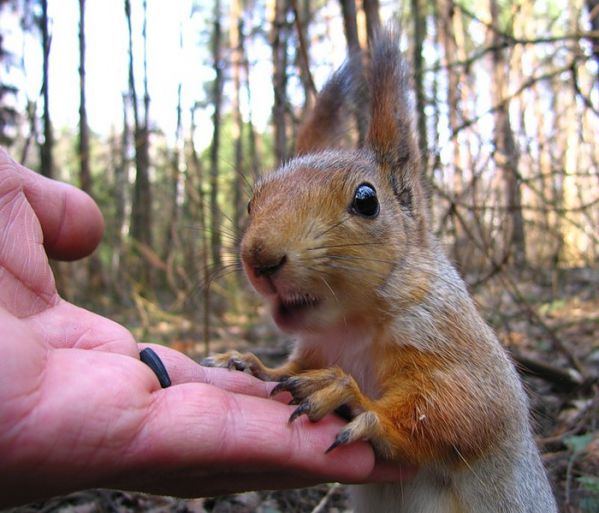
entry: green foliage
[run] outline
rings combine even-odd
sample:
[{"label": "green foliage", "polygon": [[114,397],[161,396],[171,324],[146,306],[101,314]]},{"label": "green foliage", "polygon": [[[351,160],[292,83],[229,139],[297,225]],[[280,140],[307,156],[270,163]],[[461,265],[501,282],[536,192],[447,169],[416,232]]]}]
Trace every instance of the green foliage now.
[{"label": "green foliage", "polygon": [[599,501],[599,477],[595,476],[588,475],[584,475],[577,478],[577,481],[582,484],[585,489],[592,493],[597,495],[596,500]]},{"label": "green foliage", "polygon": [[582,498],[580,502],[580,505],[584,513],[597,513],[599,510],[599,477],[588,475],[584,475],[577,478],[577,481],[581,484],[583,488],[589,495]]},{"label": "green foliage", "polygon": [[572,451],[576,454],[580,453],[586,450],[586,449],[593,439],[594,438],[592,433],[588,433],[586,434],[567,437],[563,439],[564,444]]},{"label": "green foliage", "polygon": [[556,300],[543,304],[539,306],[538,310],[540,314],[545,315],[551,314],[560,310],[564,308],[567,304],[567,299],[556,299]]}]

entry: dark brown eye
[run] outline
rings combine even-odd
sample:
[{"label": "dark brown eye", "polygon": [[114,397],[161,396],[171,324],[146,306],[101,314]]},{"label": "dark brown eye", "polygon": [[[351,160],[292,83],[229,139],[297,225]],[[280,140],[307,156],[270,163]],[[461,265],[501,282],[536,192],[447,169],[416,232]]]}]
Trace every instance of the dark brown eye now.
[{"label": "dark brown eye", "polygon": [[250,200],[247,205],[247,211],[248,215],[251,214],[251,204],[252,204],[251,200]]},{"label": "dark brown eye", "polygon": [[355,191],[351,207],[351,211],[354,213],[367,218],[373,218],[377,216],[379,212],[379,204],[376,191],[372,185],[368,183],[360,184]]}]

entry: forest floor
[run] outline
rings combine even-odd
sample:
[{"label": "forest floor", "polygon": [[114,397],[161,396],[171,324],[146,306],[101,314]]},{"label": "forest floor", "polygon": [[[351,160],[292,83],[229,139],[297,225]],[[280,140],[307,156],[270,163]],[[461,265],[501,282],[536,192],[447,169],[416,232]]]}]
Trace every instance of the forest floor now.
[{"label": "forest floor", "polygon": [[[519,281],[492,280],[473,292],[479,307],[515,360],[522,374],[530,398],[534,427],[543,458],[562,513],[599,513],[599,270],[579,269],[564,275],[558,287],[538,284],[544,280],[534,279]],[[181,513],[341,513],[350,511],[346,487],[335,483],[300,490],[255,492],[216,498],[188,500],[109,490],[90,490],[6,511],[13,513],[45,512],[82,513],[176,512]],[[280,337],[267,319],[267,312],[253,303],[248,309],[253,315],[225,314],[223,323],[214,327],[211,350],[216,352],[227,348],[250,349],[266,360],[276,361],[285,357],[289,342]],[[96,310],[130,327],[139,339],[162,342],[197,358],[203,357],[204,345],[195,337],[190,335],[190,320],[161,310],[155,304],[135,302],[137,313],[122,311],[113,315],[101,304]]]}]

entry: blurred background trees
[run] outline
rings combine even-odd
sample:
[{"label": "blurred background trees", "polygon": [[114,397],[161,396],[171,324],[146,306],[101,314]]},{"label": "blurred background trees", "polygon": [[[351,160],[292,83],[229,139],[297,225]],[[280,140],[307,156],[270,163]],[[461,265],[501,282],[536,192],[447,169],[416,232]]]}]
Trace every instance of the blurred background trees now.
[{"label": "blurred background trees", "polygon": [[[584,359],[598,353],[597,342],[580,346],[546,315],[572,297],[591,301],[589,326],[597,328],[599,309],[594,293],[599,286],[599,3],[595,0],[458,0],[227,0],[167,2],[140,0],[96,2],[57,0],[0,0],[0,140],[17,160],[46,175],[77,184],[97,199],[107,221],[104,241],[90,262],[54,265],[63,296],[123,322],[140,338],[159,340],[196,355],[233,338],[266,342],[277,337],[265,325],[265,314],[240,277],[236,250],[253,181],[293,155],[294,136],[318,89],[351,49],[367,49],[377,27],[395,19],[402,29],[401,43],[412,72],[413,104],[435,231],[469,284],[487,316],[522,363],[527,348],[516,343],[523,332],[548,361],[572,368],[584,379],[590,374]],[[357,115],[354,138],[359,141],[365,126]],[[111,101],[98,92],[115,89]],[[59,36],[69,41],[56,49]]]},{"label": "blurred background trees", "polygon": [[[550,280],[557,295],[564,270],[596,267],[599,259],[599,152],[596,140],[599,111],[598,3],[575,1],[468,2],[412,0],[408,2],[292,0],[181,2],[172,11],[179,30],[159,30],[159,4],[142,0],[113,1],[95,9],[87,23],[96,26],[91,43],[109,53],[115,69],[102,69],[86,56],[86,3],[39,0],[0,0],[2,82],[0,86],[0,138],[16,158],[41,173],[78,184],[98,200],[108,222],[105,240],[88,272],[75,267],[58,267],[65,296],[84,301],[95,294],[130,305],[132,296],[142,297],[169,311],[192,312],[205,308],[219,323],[236,293],[236,244],[242,232],[244,207],[255,179],[292,155],[294,135],[322,83],[350,49],[366,49],[376,28],[389,20],[400,21],[404,51],[413,71],[415,124],[423,154],[423,169],[429,185],[435,230],[472,286],[477,287],[504,273],[525,272],[541,281]],[[52,42],[59,20],[72,20],[73,53],[78,46],[77,70],[79,101],[59,93],[69,79],[62,55],[54,54]],[[167,39],[177,42],[172,59],[198,58],[182,62],[179,76],[162,75],[151,49]],[[122,101],[101,104],[87,93],[89,72],[120,90]],[[156,102],[165,87],[178,89],[170,105]],[[112,113],[109,129],[93,121],[99,109]],[[206,307],[208,282],[216,290],[213,304]],[[162,127],[168,109],[177,122]],[[357,139],[364,130],[359,115],[356,124]]]},{"label": "blurred background trees", "polygon": [[[415,0],[408,2],[290,0],[182,2],[179,10],[179,32],[148,32],[148,18],[157,7],[151,2],[124,0],[119,14],[114,1],[87,23],[104,24],[105,52],[114,52],[111,30],[126,27],[128,44],[121,55],[111,55],[116,67],[128,66],[127,78],[120,84],[122,104],[104,106],[115,115],[108,131],[95,131],[88,104],[98,107],[96,98],[86,95],[86,69],[96,64],[86,61],[85,2],[53,2],[46,0],[2,0],[0,14],[3,25],[0,53],[4,73],[0,93],[0,137],[15,157],[46,175],[76,183],[97,198],[106,216],[108,231],[95,272],[105,277],[97,283],[124,299],[132,288],[150,298],[166,287],[175,297],[186,296],[202,277],[202,262],[208,262],[210,273],[219,275],[231,263],[242,228],[242,214],[252,181],[292,155],[295,131],[329,72],[342,61],[347,48],[367,48],[371,36],[382,21],[399,20],[406,57],[412,64],[416,122],[436,230],[460,268],[474,284],[509,267],[550,275],[558,288],[561,269],[596,266],[598,259],[599,184],[598,151],[595,139],[599,112],[599,64],[596,1],[532,1],[479,3]],[[163,91],[149,89],[148,65],[153,59],[147,41],[163,38],[179,41],[177,60],[186,54],[185,45],[196,46],[200,62],[185,62],[183,69],[202,69],[200,89],[192,90],[186,74],[162,79],[177,83],[178,95],[170,106],[177,119],[175,126],[163,127],[164,102],[154,114],[153,99]],[[52,104],[51,88],[60,89],[66,79],[60,55],[52,55],[53,21],[63,17],[66,9],[80,11],[73,35],[78,37],[79,103],[72,98]],[[66,108],[79,112],[78,122],[56,126],[52,118]],[[123,77],[106,68],[102,80],[118,83]],[[75,277],[64,292],[76,296],[81,285]],[[124,24],[111,26],[115,12],[123,17]],[[257,66],[270,72],[255,79]],[[39,80],[37,93],[31,94],[33,78]],[[257,110],[263,123],[254,123]]]}]

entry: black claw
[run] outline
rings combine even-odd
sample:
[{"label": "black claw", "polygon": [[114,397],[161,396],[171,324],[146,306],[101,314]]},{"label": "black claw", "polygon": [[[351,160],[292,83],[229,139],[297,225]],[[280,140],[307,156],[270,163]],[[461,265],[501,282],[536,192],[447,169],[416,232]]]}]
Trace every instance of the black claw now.
[{"label": "black claw", "polygon": [[283,391],[287,391],[291,393],[295,398],[297,389],[297,380],[292,378],[284,378],[275,386],[271,392],[271,396]]},{"label": "black claw", "polygon": [[287,390],[286,385],[286,381],[281,381],[272,389],[270,393],[270,397],[271,397],[279,393]]},{"label": "black claw", "polygon": [[231,358],[227,362],[227,366],[226,364],[227,369],[232,370],[244,371],[243,363],[240,360]]},{"label": "black claw", "polygon": [[238,359],[233,359],[232,362],[233,366],[236,370],[243,371],[245,370],[247,366],[246,365],[244,362]]},{"label": "black claw", "polygon": [[346,430],[342,431],[337,435],[335,440],[331,446],[325,451],[325,455],[326,454],[330,452],[336,448],[341,445],[347,444],[349,442],[350,438],[350,432]]},{"label": "black claw", "polygon": [[288,422],[291,423],[297,419],[299,417],[304,414],[308,412],[310,408],[310,406],[308,402],[303,402],[297,407],[291,415]]}]

